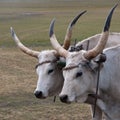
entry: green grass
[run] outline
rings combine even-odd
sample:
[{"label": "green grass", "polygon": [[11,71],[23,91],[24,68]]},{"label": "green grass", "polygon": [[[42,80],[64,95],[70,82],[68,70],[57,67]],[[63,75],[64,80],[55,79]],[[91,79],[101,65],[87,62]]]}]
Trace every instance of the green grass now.
[{"label": "green grass", "polygon": [[[105,19],[108,13],[108,12],[117,0],[113,1],[113,0],[79,0],[70,1],[58,0],[24,0],[21,2],[10,2],[13,0],[5,0],[4,2],[0,0],[0,62],[1,63],[0,68],[0,120],[61,120],[90,120],[91,118],[89,107],[88,105],[82,105],[77,103],[68,105],[61,103],[58,98],[55,104],[52,102],[53,98],[49,98],[45,100],[39,100],[34,97],[33,93],[36,86],[37,80],[37,76],[34,68],[38,61],[37,60],[26,55],[19,50],[16,46],[14,42],[11,37],[10,30],[11,25],[16,32],[18,36],[25,45],[31,48],[36,50],[40,50],[52,48],[50,44],[48,35],[49,29],[49,25],[51,21],[55,16],[56,20],[55,27],[55,32],[58,39],[61,43],[63,42],[66,30],[69,23],[73,18],[77,14],[81,11],[85,10],[89,11],[85,15],[81,17],[81,18],[75,26],[73,31],[72,42],[76,39],[81,40],[85,38],[101,32],[104,24]],[[111,25],[110,31],[114,31],[120,32],[120,9],[119,5],[114,14]]]},{"label": "green grass", "polygon": [[[74,42],[75,37],[79,40],[81,40],[92,35],[96,34],[101,32],[103,27],[104,22],[109,10],[115,3],[115,1],[111,0],[108,3],[107,0],[104,4],[103,0],[99,1],[100,0],[92,0],[92,2],[91,2],[87,0],[83,1],[84,0],[79,0],[66,2],[57,0],[52,1],[35,0],[35,2],[30,2],[26,1],[22,2],[1,2],[0,7],[0,46],[5,47],[10,47],[15,45],[11,37],[9,28],[12,26],[15,30],[17,34],[23,42],[24,43],[29,46],[50,46],[48,33],[49,31],[49,27],[50,23],[53,18],[56,18],[55,30],[57,37],[61,42],[62,43],[63,42],[67,26],[74,16],[80,12],[80,11],[87,10],[88,12],[83,16],[81,18],[76,25],[74,29],[74,33],[72,38]],[[120,12],[119,5],[116,10],[113,18],[111,27],[111,31],[119,31],[119,17]]]}]

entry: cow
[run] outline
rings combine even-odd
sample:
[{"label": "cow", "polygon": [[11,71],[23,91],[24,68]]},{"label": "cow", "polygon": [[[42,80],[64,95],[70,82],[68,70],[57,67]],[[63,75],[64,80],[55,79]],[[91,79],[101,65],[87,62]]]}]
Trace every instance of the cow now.
[{"label": "cow", "polygon": [[102,33],[100,38],[99,41],[95,47],[87,51],[88,50],[82,50],[78,52],[70,52],[64,49],[58,42],[53,29],[55,20],[52,21],[50,26],[50,30],[49,34],[51,43],[53,47],[57,52],[58,54],[66,59],[66,65],[64,69],[63,70],[64,82],[62,90],[59,96],[61,101],[65,103],[78,102],[85,103],[89,97],[89,95],[94,99],[96,98],[95,94],[96,90],[97,78],[98,67],[99,67],[97,60],[96,60],[99,55],[99,54],[103,52],[107,57],[107,61],[101,65],[100,69],[100,73],[99,90],[97,98],[98,98],[96,103],[97,105],[97,116],[94,120],[101,120],[102,118],[102,112],[105,114],[106,120],[120,120],[120,86],[120,76],[119,72],[120,68],[120,55],[119,57],[120,51],[120,45],[113,47],[105,49],[104,50],[109,34],[109,29],[112,16],[113,13],[118,4],[113,7],[108,16]]},{"label": "cow", "polygon": [[[13,39],[17,45],[20,49],[20,50],[29,55],[38,59],[38,64],[36,66],[36,71],[38,76],[38,80],[36,89],[35,89],[34,93],[37,98],[39,98],[43,99],[49,96],[53,96],[59,93],[62,88],[63,84],[63,77],[61,68],[60,61],[63,61],[63,59],[60,59],[60,58],[55,50],[46,50],[40,51],[42,52],[32,50],[28,48],[22,44],[17,36],[14,31],[12,27],[11,28],[11,34]],[[70,23],[67,29],[67,30],[64,42],[63,47],[64,48],[67,50],[70,45],[70,40],[72,35],[72,31],[73,27],[79,18],[85,13],[86,13],[86,10],[79,13],[79,14],[74,17],[74,18]]]},{"label": "cow", "polygon": [[[38,79],[37,86],[37,87],[34,93],[37,98],[46,98],[51,96],[55,96],[58,95],[62,88],[64,80],[63,77],[61,70],[62,66],[63,68],[65,64],[65,60],[62,58],[59,59],[59,56],[58,58],[59,60],[54,63],[54,61],[51,65],[51,68],[57,68],[59,66],[60,68],[55,73],[55,74],[46,75],[46,77],[43,76],[45,76],[44,74],[38,75],[42,72],[39,73],[37,69],[38,69],[39,64],[36,65],[36,69],[38,76],[42,76],[40,77],[45,79]],[[39,52],[42,59],[46,57],[44,56],[49,56],[42,61],[49,61],[51,59],[51,61],[57,60],[56,55],[54,50],[45,50],[41,52],[36,51],[32,50],[31,50],[23,45],[18,38],[13,29],[12,27],[11,30],[12,36],[16,43],[21,50],[27,54],[38,59],[39,59],[38,54],[39,56]],[[82,49],[86,49],[86,47],[89,40],[89,48],[87,49],[90,49],[97,44],[99,38],[101,34],[97,34],[82,41],[77,43],[76,47],[81,46],[82,46]],[[72,21],[69,25],[66,35],[65,40],[64,44],[63,44],[65,49],[69,49],[68,48],[70,45],[70,39],[72,34],[69,34],[73,32],[69,30],[72,30],[72,27],[69,27],[72,26],[73,26],[78,19],[80,14],[78,14]],[[113,32],[109,34],[109,41],[106,46],[107,47],[113,46],[120,43],[120,33]],[[47,72],[48,71],[51,71],[50,66],[46,67],[45,66],[41,66],[41,69],[45,68]],[[39,90],[41,94],[39,96]],[[51,57],[50,59],[49,57],[50,55]],[[17,44],[22,44],[20,45]],[[46,78],[47,76],[47,80]],[[65,47],[66,46],[68,47]],[[30,52],[27,52],[28,51]],[[47,65],[47,62],[46,63]],[[59,76],[61,77],[58,77]]]},{"label": "cow", "polygon": [[[79,48],[86,50],[89,50],[95,47],[97,44],[101,36],[101,34],[98,34],[94,35],[83,40],[79,42],[75,45],[76,49],[77,47],[79,51]],[[110,32],[109,35],[107,45],[106,43],[105,48],[112,47],[119,44],[120,42],[120,33],[116,32]]]}]

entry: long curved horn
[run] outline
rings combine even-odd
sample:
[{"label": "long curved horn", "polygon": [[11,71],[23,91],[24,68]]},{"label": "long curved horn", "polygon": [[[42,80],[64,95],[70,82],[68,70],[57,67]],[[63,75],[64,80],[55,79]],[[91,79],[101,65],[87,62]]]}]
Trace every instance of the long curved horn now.
[{"label": "long curved horn", "polygon": [[70,40],[72,36],[72,31],[73,27],[81,16],[88,11],[85,11],[87,10],[84,11],[80,13],[76,16],[74,18],[70,23],[67,29],[64,42],[63,47],[64,48],[67,50],[69,48],[71,40],[70,42]]},{"label": "long curved horn", "polygon": [[58,42],[54,33],[54,29],[53,31],[54,27],[55,20],[54,18],[51,22],[49,32],[50,41],[54,49],[56,50],[58,54],[64,57],[67,57],[68,51],[63,48]]},{"label": "long curved horn", "polygon": [[91,50],[88,51],[84,53],[84,57],[89,60],[90,60],[95,57],[100,53],[102,52],[105,47],[106,43],[108,39],[109,34],[109,30],[111,21],[112,15],[114,11],[118,4],[116,4],[111,10],[109,13],[109,14],[106,20],[102,35],[101,36],[100,40],[99,40],[97,45]]},{"label": "long curved horn", "polygon": [[33,57],[39,58],[38,57],[38,56],[40,52],[32,50],[28,48],[22,44],[17,36],[14,31],[12,27],[10,28],[12,37],[15,42],[20,49],[25,53]]}]

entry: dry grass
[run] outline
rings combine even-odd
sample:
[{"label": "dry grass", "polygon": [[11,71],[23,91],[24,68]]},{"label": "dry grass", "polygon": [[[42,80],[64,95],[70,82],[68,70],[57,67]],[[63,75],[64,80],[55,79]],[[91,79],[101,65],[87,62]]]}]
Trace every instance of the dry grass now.
[{"label": "dry grass", "polygon": [[56,103],[53,103],[53,98],[49,98],[45,100],[39,100],[35,98],[33,92],[36,86],[37,78],[34,68],[35,64],[37,63],[35,59],[25,55],[15,48],[1,48],[0,51],[1,56],[0,57],[0,64],[1,62],[0,69],[0,120],[50,120],[88,120],[91,118],[89,108],[87,105],[82,105],[75,103],[76,104],[67,105],[60,102],[58,98],[57,97]]}]

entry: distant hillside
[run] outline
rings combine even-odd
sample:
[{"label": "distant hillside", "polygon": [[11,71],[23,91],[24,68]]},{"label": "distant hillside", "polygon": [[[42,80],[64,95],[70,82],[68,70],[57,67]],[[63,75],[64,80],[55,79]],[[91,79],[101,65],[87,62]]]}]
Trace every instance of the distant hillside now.
[{"label": "distant hillside", "polygon": [[54,6],[55,4],[59,4],[59,6],[63,6],[62,5],[64,6],[64,4],[62,4],[63,2],[67,4],[73,3],[77,3],[77,5],[82,6],[80,5],[85,5],[96,6],[94,5],[99,6],[107,6],[105,5],[110,6],[118,2],[118,0],[0,0],[0,3],[18,3],[16,4],[21,3],[30,3],[31,5],[31,3],[35,4],[35,3],[39,4],[40,2],[41,6],[43,3],[44,5],[47,4]]}]

